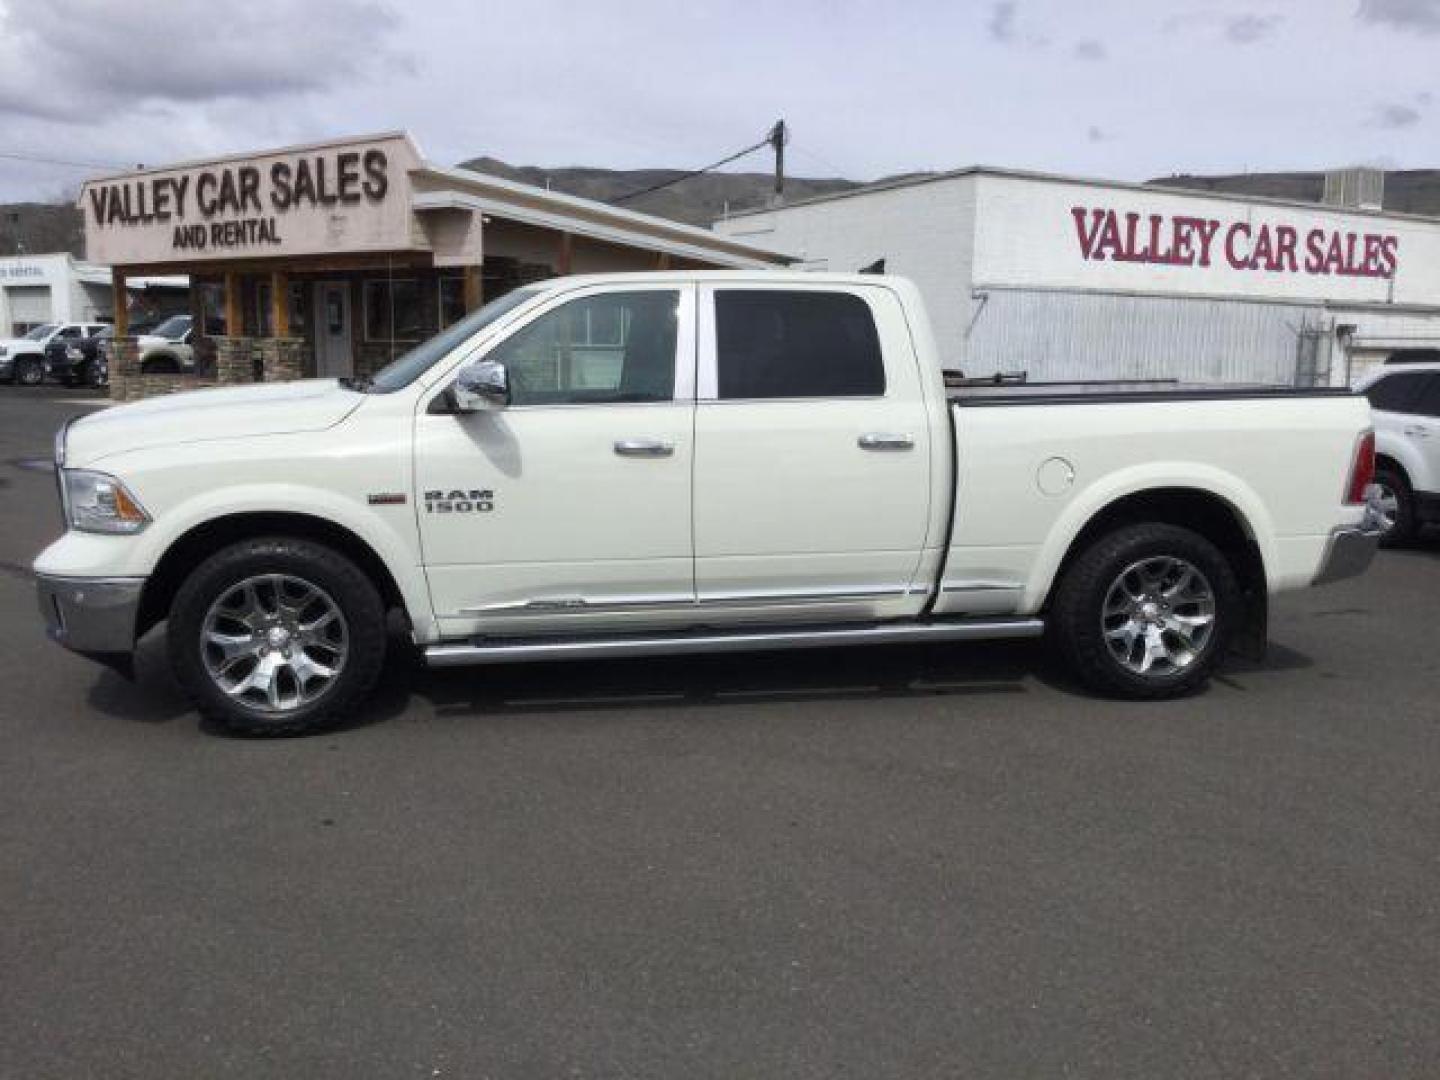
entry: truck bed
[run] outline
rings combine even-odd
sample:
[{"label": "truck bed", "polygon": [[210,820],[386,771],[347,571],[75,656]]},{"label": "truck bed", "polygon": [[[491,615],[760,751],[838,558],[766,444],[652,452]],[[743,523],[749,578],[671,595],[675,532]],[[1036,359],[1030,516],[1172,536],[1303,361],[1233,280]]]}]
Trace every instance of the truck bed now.
[{"label": "truck bed", "polygon": [[1354,391],[1343,387],[1292,387],[1256,384],[1216,384],[1182,383],[1169,380],[1137,381],[1110,381],[1036,382],[1007,382],[976,384],[947,388],[947,399],[957,407],[974,407],[1100,403],[1207,401],[1349,397]]}]

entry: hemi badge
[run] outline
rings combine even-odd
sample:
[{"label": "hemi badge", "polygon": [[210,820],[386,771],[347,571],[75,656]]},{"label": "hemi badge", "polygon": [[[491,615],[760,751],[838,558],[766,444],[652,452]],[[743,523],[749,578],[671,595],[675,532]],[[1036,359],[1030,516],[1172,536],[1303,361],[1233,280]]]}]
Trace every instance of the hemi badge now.
[{"label": "hemi badge", "polygon": [[407,496],[403,493],[373,493],[368,496],[368,503],[371,505],[404,505],[407,501]]}]

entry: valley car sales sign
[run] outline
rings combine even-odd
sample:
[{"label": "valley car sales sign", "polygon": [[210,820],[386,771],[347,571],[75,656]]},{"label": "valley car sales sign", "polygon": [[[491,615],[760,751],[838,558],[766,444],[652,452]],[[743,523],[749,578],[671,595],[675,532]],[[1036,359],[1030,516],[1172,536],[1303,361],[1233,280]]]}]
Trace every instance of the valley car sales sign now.
[{"label": "valley car sales sign", "polygon": [[1283,222],[1233,220],[1169,213],[1147,213],[1103,207],[1077,206],[1070,208],[1080,254],[1085,260],[1139,263],[1168,266],[1227,266],[1233,270],[1325,276],[1392,278],[1399,263],[1399,237],[1390,231],[1333,227],[1305,227]]},{"label": "valley car sales sign", "polygon": [[411,246],[409,172],[420,163],[417,149],[403,134],[320,144],[91,180],[82,187],[80,205],[85,221],[87,258],[96,263],[127,266],[405,249]]},{"label": "valley car sales sign", "polygon": [[977,176],[972,277],[975,288],[1012,287],[1282,301],[1435,306],[1440,295],[1440,222],[1417,216],[1275,200],[1249,199],[1159,186],[1095,182],[1033,174],[995,172]]}]

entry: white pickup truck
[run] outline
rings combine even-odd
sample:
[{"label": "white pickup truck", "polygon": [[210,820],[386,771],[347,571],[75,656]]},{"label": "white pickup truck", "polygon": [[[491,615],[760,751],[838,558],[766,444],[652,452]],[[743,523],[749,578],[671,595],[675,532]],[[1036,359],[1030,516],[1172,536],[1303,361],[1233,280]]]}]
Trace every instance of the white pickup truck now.
[{"label": "white pickup truck", "polygon": [[403,612],[413,642],[434,665],[1041,636],[1047,629],[1081,681],[1106,694],[1159,699],[1196,689],[1228,649],[1264,645],[1268,595],[1359,573],[1372,559],[1380,528],[1369,494],[1375,459],[1368,401],[1349,392],[1044,385],[947,390],[918,291],[898,277],[712,272],[565,277],[508,293],[363,382],[323,380],[196,392],[114,408],[71,423],[57,435],[56,454],[67,531],[36,560],[40,606],[55,641],[124,668],[139,634],[168,618],[168,647],[177,675],[203,712],[237,729],[269,734],[314,728],[350,709],[373,685],[387,647],[387,614]]}]

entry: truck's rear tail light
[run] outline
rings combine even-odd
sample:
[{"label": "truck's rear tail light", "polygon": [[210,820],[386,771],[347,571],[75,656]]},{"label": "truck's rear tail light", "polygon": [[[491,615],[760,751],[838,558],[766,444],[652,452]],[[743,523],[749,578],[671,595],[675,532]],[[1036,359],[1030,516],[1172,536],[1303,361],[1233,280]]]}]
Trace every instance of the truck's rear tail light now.
[{"label": "truck's rear tail light", "polygon": [[1375,436],[1373,431],[1368,431],[1363,435],[1358,443],[1347,490],[1346,503],[1350,505],[1363,505],[1366,500],[1366,492],[1375,479]]}]

